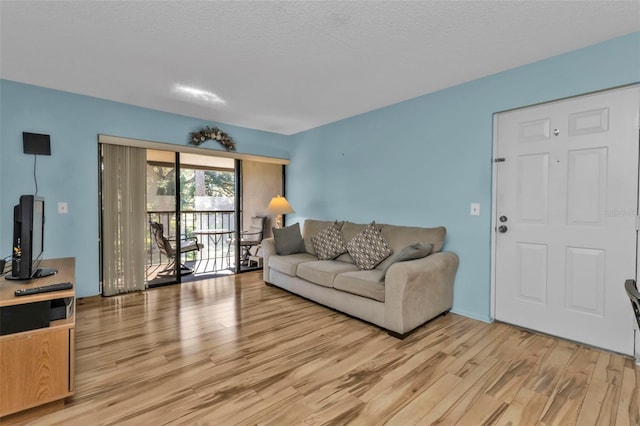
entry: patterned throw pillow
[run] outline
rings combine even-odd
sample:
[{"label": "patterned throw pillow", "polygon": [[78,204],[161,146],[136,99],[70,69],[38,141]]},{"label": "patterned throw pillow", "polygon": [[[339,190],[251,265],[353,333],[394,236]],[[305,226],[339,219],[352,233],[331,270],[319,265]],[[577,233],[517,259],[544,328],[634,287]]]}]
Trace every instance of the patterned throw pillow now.
[{"label": "patterned throw pillow", "polygon": [[393,251],[383,237],[380,231],[376,227],[374,222],[373,222],[355,236],[352,240],[347,243],[347,248],[348,252],[358,267],[363,270],[371,270],[385,259],[392,254]]},{"label": "patterned throw pillow", "polygon": [[311,238],[317,257],[321,260],[328,260],[333,259],[342,254],[348,252],[338,224],[339,223],[335,222],[318,233]]}]

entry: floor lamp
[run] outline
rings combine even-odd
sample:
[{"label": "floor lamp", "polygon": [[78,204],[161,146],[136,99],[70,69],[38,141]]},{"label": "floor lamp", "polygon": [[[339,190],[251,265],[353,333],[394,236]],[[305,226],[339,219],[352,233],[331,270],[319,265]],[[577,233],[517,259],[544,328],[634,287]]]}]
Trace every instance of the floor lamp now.
[{"label": "floor lamp", "polygon": [[296,213],[295,212],[285,197],[279,195],[272,198],[267,208],[267,213],[276,215],[276,228],[282,228],[282,214]]}]

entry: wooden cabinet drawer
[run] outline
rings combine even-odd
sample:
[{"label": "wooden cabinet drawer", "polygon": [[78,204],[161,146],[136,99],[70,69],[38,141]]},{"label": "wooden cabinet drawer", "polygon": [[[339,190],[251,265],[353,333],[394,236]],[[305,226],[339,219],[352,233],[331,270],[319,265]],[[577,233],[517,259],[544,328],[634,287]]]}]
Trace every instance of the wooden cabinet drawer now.
[{"label": "wooden cabinet drawer", "polygon": [[0,416],[59,399],[70,394],[71,389],[70,370],[70,347],[73,337],[73,330],[66,327],[52,329],[44,329],[4,336],[0,342]]}]

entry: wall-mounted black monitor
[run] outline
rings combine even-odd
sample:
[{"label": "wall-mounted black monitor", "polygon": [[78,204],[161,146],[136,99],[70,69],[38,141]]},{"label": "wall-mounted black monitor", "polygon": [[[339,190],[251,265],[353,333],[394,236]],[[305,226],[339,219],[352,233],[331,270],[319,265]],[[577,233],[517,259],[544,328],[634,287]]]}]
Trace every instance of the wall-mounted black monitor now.
[{"label": "wall-mounted black monitor", "polygon": [[31,195],[22,195],[14,209],[12,264],[12,272],[6,276],[7,279],[26,280],[55,274],[58,270],[39,267],[44,251],[45,204],[44,198]]},{"label": "wall-mounted black monitor", "polygon": [[23,151],[25,154],[46,155],[51,155],[50,135],[44,134],[39,134],[33,133],[23,132]]}]

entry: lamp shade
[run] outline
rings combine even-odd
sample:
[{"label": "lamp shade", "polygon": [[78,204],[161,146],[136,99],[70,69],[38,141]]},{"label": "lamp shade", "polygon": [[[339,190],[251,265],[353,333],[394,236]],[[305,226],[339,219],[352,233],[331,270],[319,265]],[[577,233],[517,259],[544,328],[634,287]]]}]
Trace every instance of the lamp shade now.
[{"label": "lamp shade", "polygon": [[277,196],[272,198],[267,208],[267,212],[271,214],[284,214],[295,213],[295,212],[285,197],[281,196]]}]

